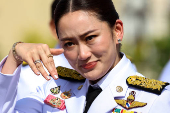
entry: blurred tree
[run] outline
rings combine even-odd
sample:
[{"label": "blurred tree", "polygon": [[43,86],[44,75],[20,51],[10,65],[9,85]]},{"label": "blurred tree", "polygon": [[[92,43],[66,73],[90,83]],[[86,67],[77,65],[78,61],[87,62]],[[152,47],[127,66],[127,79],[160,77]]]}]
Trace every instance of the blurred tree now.
[{"label": "blurred tree", "polygon": [[158,52],[157,57],[158,55],[157,60],[158,64],[162,67],[165,66],[165,65],[169,59],[170,57],[170,35],[168,36],[166,36],[166,37],[159,40],[154,40],[155,46],[157,50],[157,54]]},{"label": "blurred tree", "polygon": [[[158,78],[163,68],[169,59],[170,57],[170,34],[169,36],[163,37],[161,39],[156,38],[152,38],[148,37],[148,40],[144,40],[142,38],[138,38],[138,40],[136,44],[131,44],[123,43],[122,50],[125,54],[130,56],[131,57],[131,61],[136,65],[138,71],[147,77],[155,79],[159,79]],[[149,40],[150,39],[156,39],[154,40]]]}]

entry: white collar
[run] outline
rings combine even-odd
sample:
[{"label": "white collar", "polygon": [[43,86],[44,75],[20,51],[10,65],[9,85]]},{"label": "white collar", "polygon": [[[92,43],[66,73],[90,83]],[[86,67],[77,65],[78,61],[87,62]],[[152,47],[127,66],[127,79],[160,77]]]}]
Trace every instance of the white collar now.
[{"label": "white collar", "polygon": [[87,80],[87,86],[91,85],[92,87],[100,87],[103,91],[116,77],[117,73],[119,73],[125,65],[126,64],[130,61],[127,59],[125,54],[124,53],[120,53],[124,55],[123,56],[122,58],[114,68],[104,76],[101,80],[96,83],[97,84],[92,85],[91,84],[89,80]]}]

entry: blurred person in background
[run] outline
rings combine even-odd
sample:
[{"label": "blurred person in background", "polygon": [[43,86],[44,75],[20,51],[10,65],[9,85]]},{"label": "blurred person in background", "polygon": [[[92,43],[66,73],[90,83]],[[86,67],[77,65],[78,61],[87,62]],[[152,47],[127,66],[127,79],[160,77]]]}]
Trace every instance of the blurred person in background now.
[{"label": "blurred person in background", "polygon": [[[30,66],[24,63],[23,64],[21,70],[21,74],[18,85],[18,93],[17,98],[18,100],[23,98],[31,92],[35,92],[38,85],[39,86],[43,85],[46,81],[42,76],[35,76],[35,74],[31,70]],[[57,41],[58,39],[55,28],[54,17],[54,11],[56,6],[59,1],[60,0],[55,0],[52,2],[51,9],[51,19],[49,23],[49,26],[53,35],[54,35],[54,39],[55,37]],[[55,59],[59,59],[55,63],[56,68],[57,66],[61,66],[69,68],[72,68],[69,64],[67,60],[65,58],[63,54],[58,55],[53,57]],[[57,44],[55,48],[60,48],[59,44]],[[55,61],[57,60],[53,60]]]},{"label": "blurred person in background", "polygon": [[159,80],[163,81],[168,82],[170,83],[170,58],[169,60],[163,69],[163,70],[160,76]]}]

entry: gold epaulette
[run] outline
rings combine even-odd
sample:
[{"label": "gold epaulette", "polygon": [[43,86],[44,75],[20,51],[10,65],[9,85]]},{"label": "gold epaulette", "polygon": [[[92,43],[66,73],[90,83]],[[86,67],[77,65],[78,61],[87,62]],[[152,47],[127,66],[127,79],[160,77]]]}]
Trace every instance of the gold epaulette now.
[{"label": "gold epaulette", "polygon": [[23,61],[22,66],[27,66],[29,64],[27,62]]},{"label": "gold epaulette", "polygon": [[65,79],[72,80],[85,81],[85,78],[80,74],[76,71],[75,70],[64,67],[59,66],[56,68],[58,73],[59,77]]},{"label": "gold epaulette", "polygon": [[170,85],[169,83],[160,81],[158,80],[151,79],[135,75],[136,76],[129,76],[126,80],[128,85],[141,89],[147,91],[152,92],[157,94],[161,94],[162,90],[168,85]]},{"label": "gold epaulette", "polygon": [[132,63],[134,60],[131,56],[127,55],[126,56]]}]

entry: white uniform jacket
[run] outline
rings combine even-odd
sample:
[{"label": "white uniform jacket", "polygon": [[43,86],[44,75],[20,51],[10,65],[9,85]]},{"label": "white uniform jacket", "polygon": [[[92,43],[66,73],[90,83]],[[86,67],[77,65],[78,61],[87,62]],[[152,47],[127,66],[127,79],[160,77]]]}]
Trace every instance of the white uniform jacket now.
[{"label": "white uniform jacket", "polygon": [[[61,113],[83,113],[85,105],[86,95],[88,87],[90,84],[87,79],[84,83],[78,82],[73,82],[61,79],[57,80],[52,79],[43,86],[37,89],[37,93],[31,94],[31,95],[16,102],[17,88],[17,83],[19,79],[20,66],[16,70],[13,75],[5,75],[1,73],[0,76],[0,112],[5,113]],[[129,111],[133,111],[145,113],[169,113],[170,109],[170,91],[165,89],[163,91],[160,95],[148,92],[128,86],[126,82],[127,77],[132,75],[136,75],[143,76],[136,72],[133,67],[130,61],[124,55],[118,64],[108,73],[97,83],[102,89],[102,92],[96,97],[88,111],[88,113],[111,113],[114,108],[125,109],[116,103],[114,99],[124,99],[126,100],[129,95],[129,91],[135,91],[136,93],[135,97],[135,101],[144,102],[148,104],[143,107],[133,108]],[[60,94],[55,95],[53,96],[60,97],[61,92],[67,91],[71,91],[71,98],[65,100],[66,109],[62,110],[57,109],[45,104],[43,101],[50,93],[51,95],[50,89],[59,86],[61,86]],[[124,90],[121,92],[117,92],[116,89],[117,86],[121,86]],[[84,86],[79,90],[77,89],[80,85]],[[4,60],[0,65],[2,67]]]}]

